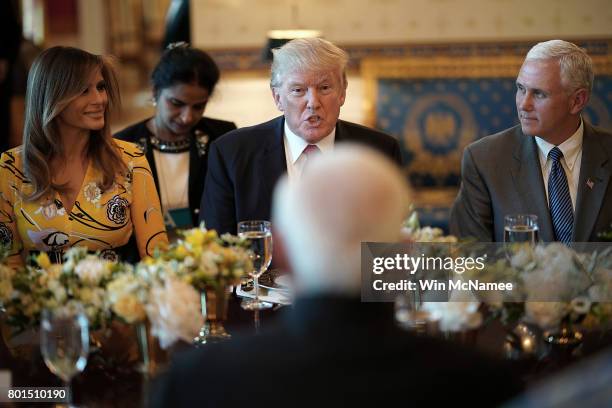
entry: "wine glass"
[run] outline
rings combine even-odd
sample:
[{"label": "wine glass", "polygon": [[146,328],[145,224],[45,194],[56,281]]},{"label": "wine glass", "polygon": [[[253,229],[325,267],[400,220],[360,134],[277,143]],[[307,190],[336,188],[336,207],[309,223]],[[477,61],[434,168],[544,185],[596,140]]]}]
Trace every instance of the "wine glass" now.
[{"label": "wine glass", "polygon": [[76,374],[83,371],[86,365],[89,351],[89,336],[88,321],[81,307],[73,308],[64,307],[55,309],[44,309],[41,318],[41,353],[48,368],[63,381],[67,390],[67,396],[68,406],[72,406],[71,380]]},{"label": "wine glass", "polygon": [[253,221],[243,221],[238,223],[238,236],[250,240],[250,248],[253,253],[252,257],[253,263],[253,270],[248,274],[253,277],[255,293],[255,298],[243,301],[242,307],[247,310],[260,310],[272,307],[272,303],[260,301],[259,296],[259,288],[258,279],[267,269],[271,263],[272,255],[272,240],[271,223],[268,221],[255,220]]}]

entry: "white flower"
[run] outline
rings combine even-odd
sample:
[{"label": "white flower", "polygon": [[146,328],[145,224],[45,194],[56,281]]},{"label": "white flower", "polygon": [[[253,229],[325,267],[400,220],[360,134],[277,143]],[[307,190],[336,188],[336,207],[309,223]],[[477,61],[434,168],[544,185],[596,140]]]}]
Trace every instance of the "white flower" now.
[{"label": "white flower", "polygon": [[413,232],[419,230],[420,226],[418,215],[417,211],[412,211],[409,216],[404,222],[403,224],[403,228],[407,229],[409,232]]},{"label": "white flower", "polygon": [[214,278],[220,272],[217,265],[220,255],[213,252],[206,251],[201,254],[199,261],[199,268],[203,273],[206,277]]},{"label": "white flower", "polygon": [[58,304],[62,304],[67,298],[67,294],[66,290],[63,286],[58,280],[52,279],[50,281],[49,279],[47,286],[48,288],[51,292],[53,296],[54,300],[58,302]]},{"label": "white flower", "polygon": [[107,295],[108,301],[112,309],[116,314],[130,324],[146,319],[144,305],[147,300],[147,284],[141,275],[134,274],[131,269],[120,275],[107,285]]},{"label": "white flower", "polygon": [[70,273],[75,267],[78,262],[83,259],[87,256],[87,248],[80,246],[73,246],[65,252],[64,257],[65,261],[63,262],[62,269],[64,273]]},{"label": "white flower", "polygon": [[[457,241],[456,237],[452,236],[444,236],[443,230],[439,228],[424,227],[416,230],[410,231],[408,237],[416,242],[455,242]],[[403,233],[406,234],[405,230]]]},{"label": "white flower", "polygon": [[568,313],[567,304],[560,302],[525,302],[525,315],[527,322],[537,324],[541,329],[546,330],[554,329],[558,327],[561,321]]},{"label": "white flower", "polygon": [[128,323],[132,324],[136,322],[144,321],[146,314],[143,303],[134,295],[127,295],[120,298],[113,306],[113,310],[116,314],[122,318]]},{"label": "white flower", "polygon": [[101,190],[98,186],[97,183],[92,181],[87,184],[83,189],[83,193],[87,201],[88,201],[98,207],[100,202],[101,196]]},{"label": "white flower", "polygon": [[184,260],[183,261],[183,265],[187,268],[196,267],[195,260],[192,256],[186,256]]},{"label": "white flower", "polygon": [[151,291],[151,301],[146,307],[147,315],[151,323],[152,332],[159,340],[161,347],[165,349],[180,339],[191,342],[205,321],[201,315],[200,296],[192,286],[176,278],[168,278],[163,286],[156,286]]},{"label": "white flower", "polygon": [[105,260],[101,260],[95,256],[89,256],[85,259],[80,261],[75,268],[75,272],[84,283],[92,285],[97,285],[103,277],[107,277],[110,273],[111,263]]},{"label": "white flower", "polygon": [[535,251],[535,263],[529,265],[527,269],[521,276],[529,300],[569,301],[587,288],[590,284],[588,277],[580,268],[579,261],[574,251],[560,243],[552,243],[547,246],[536,246]]},{"label": "white flower", "polygon": [[449,302],[423,302],[422,309],[430,313],[430,320],[437,321],[441,330],[454,332],[477,328],[482,324],[482,317],[478,310],[479,302],[475,301],[470,301],[466,302],[460,301],[453,301],[452,295]]},{"label": "white flower", "polygon": [[590,310],[592,303],[591,301],[588,297],[584,296],[580,296],[575,298],[571,301],[570,306],[573,312],[577,314],[587,314]]},{"label": "white flower", "polygon": [[512,256],[511,261],[511,266],[515,268],[526,268],[529,263],[533,261],[533,257],[534,253],[531,247],[522,246],[520,250]]}]

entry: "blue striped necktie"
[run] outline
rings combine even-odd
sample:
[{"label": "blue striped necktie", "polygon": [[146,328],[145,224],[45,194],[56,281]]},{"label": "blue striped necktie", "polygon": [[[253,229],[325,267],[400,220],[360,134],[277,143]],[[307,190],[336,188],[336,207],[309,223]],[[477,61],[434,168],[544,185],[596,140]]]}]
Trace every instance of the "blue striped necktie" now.
[{"label": "blue striped necktie", "polygon": [[549,153],[548,157],[552,160],[552,168],[548,180],[549,207],[553,225],[555,240],[570,244],[573,230],[574,219],[572,203],[568,185],[567,177],[560,161],[564,155],[558,147],[554,147]]}]

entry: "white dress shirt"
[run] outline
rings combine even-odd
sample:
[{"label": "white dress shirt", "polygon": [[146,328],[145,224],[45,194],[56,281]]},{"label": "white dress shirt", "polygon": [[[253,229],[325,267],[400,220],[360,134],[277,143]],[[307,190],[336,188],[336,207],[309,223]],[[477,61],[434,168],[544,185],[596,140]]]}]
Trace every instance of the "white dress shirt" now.
[{"label": "white dress shirt", "polygon": [[[286,121],[285,120],[284,129],[284,144],[289,182],[300,179],[306,159],[302,152],[310,144],[290,130]],[[335,127],[332,132],[316,144],[323,155],[332,151],[334,147],[335,135]]]},{"label": "white dress shirt", "polygon": [[[579,181],[582,153],[582,147],[584,127],[581,119],[580,126],[572,136],[557,146],[563,154],[563,158],[560,161],[566,175],[573,208],[575,212],[578,185]],[[545,187],[547,203],[548,201],[548,180],[552,167],[552,159],[548,159],[548,153],[556,146],[536,136],[536,143],[538,147],[539,157]]]}]

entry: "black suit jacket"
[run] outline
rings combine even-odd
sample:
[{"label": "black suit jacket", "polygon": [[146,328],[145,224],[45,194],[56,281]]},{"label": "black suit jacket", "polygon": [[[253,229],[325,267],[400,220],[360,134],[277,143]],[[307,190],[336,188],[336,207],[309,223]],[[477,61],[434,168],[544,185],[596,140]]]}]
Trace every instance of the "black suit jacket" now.
[{"label": "black suit jacket", "polygon": [[392,304],[361,303],[359,299],[320,296],[300,300],[277,321],[277,326],[265,328],[259,336],[236,336],[226,343],[209,345],[178,357],[168,372],[155,387],[151,401],[153,406],[191,407],[306,406],[385,406],[399,398],[408,407],[472,406],[493,407],[522,390],[519,381],[503,362],[489,359],[472,350],[436,339],[416,336],[395,327]]},{"label": "black suit jacket", "polygon": [[[483,242],[503,241],[505,214],[534,214],[538,216],[539,236],[542,241],[549,242],[555,240],[535,138],[523,135],[520,125],[494,135],[488,136],[469,145],[464,152],[462,164],[462,182],[460,191],[451,212],[451,233],[463,237],[474,237]],[[592,126],[584,121],[583,151],[577,192],[572,241],[577,242],[598,241],[597,234],[609,228],[612,221],[612,190],[610,178],[612,171],[612,134]]]},{"label": "black suit jacket", "polygon": [[[270,220],[271,203],[274,186],[278,180],[287,170],[283,138],[284,132],[284,115],[267,122],[251,127],[242,128],[229,133],[211,144],[208,171],[200,214],[201,220],[205,221],[207,228],[216,230],[220,233],[236,233],[237,222],[244,220]],[[339,120],[336,127],[335,141],[340,143],[349,141],[364,144],[377,150],[401,165],[400,147],[396,139],[384,133],[355,124]]]},{"label": "black suit jacket", "polygon": [[[194,129],[203,132],[203,134],[208,135],[208,139],[205,143],[193,140],[191,144],[189,158],[190,162],[188,194],[190,211],[191,211],[193,226],[198,225],[199,221],[199,216],[200,202],[204,188],[208,158],[208,152],[210,143],[227,132],[236,129],[236,125],[232,122],[204,117],[197,124]],[[150,119],[146,119],[123,130],[115,134],[115,138],[136,143],[144,150],[154,178],[159,196],[159,184],[156,166],[150,141],[151,133],[146,126],[146,122]]]}]

